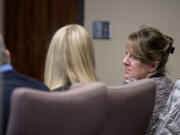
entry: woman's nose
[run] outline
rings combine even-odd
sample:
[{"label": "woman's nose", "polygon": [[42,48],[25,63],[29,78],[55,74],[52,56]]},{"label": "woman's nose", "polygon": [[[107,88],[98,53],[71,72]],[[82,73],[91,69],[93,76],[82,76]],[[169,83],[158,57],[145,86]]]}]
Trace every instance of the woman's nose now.
[{"label": "woman's nose", "polygon": [[129,63],[129,59],[127,54],[123,60],[123,64],[125,65],[128,65]]}]

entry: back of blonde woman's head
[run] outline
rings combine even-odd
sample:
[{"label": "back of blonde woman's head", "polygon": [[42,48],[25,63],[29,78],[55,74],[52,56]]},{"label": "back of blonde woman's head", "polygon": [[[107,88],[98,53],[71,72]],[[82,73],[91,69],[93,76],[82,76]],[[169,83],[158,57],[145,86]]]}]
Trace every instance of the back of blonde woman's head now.
[{"label": "back of blonde woman's head", "polygon": [[91,38],[90,37],[85,29],[81,26],[76,24],[71,24],[73,25],[68,25],[61,28],[55,33],[51,41],[47,55],[45,70],[45,76],[44,80],[46,85],[51,89],[54,89],[58,87],[66,85],[68,83],[84,83],[93,82],[97,80],[95,73],[95,60],[94,51]]}]

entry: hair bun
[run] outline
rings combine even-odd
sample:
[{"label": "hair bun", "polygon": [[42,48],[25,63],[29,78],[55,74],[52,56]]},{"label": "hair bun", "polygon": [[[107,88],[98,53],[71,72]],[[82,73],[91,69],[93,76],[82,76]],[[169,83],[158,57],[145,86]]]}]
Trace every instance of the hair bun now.
[{"label": "hair bun", "polygon": [[168,50],[169,53],[173,54],[175,49],[176,48],[171,45],[173,44],[170,44]]},{"label": "hair bun", "polygon": [[168,48],[168,52],[172,54],[174,53],[175,47],[172,46],[174,41],[172,37],[165,35],[164,35],[166,39],[168,42],[169,47]]}]

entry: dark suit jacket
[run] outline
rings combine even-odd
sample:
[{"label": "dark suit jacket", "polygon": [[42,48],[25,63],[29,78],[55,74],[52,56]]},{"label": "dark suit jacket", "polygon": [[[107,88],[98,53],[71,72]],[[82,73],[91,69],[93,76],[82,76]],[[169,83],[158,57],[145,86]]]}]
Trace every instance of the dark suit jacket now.
[{"label": "dark suit jacket", "polygon": [[18,73],[14,70],[9,70],[11,71],[7,71],[0,74],[2,74],[2,83],[3,97],[3,101],[2,122],[2,126],[3,134],[5,135],[6,130],[8,122],[9,115],[10,103],[11,94],[15,88],[20,87],[25,87],[37,89],[42,90],[49,91],[47,87],[42,83],[36,80],[26,76]]}]

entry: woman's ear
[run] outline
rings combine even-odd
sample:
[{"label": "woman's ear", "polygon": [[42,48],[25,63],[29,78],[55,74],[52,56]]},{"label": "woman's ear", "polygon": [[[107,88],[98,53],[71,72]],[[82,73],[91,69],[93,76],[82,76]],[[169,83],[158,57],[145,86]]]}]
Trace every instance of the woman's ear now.
[{"label": "woman's ear", "polygon": [[8,51],[6,48],[5,53],[7,57],[9,62],[11,61],[11,55],[9,51],[9,49]]},{"label": "woman's ear", "polygon": [[152,73],[156,72],[159,65],[159,62],[154,62],[149,66],[151,66],[149,72]]}]

